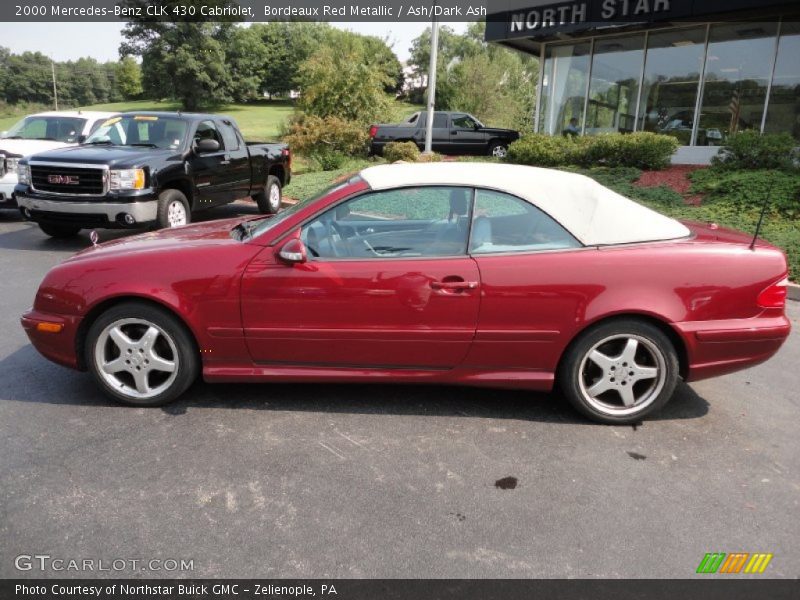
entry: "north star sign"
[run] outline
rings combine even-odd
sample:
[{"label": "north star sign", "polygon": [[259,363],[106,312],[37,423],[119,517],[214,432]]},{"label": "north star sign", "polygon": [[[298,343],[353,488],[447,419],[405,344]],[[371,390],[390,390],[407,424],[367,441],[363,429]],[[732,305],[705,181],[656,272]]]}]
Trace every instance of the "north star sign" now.
[{"label": "north star sign", "polygon": [[[512,13],[510,20],[510,32],[535,31],[585,23],[589,17],[589,1],[558,4]],[[610,21],[640,17],[645,19],[658,13],[671,11],[671,0],[600,0],[599,5],[599,15],[603,21]]]}]

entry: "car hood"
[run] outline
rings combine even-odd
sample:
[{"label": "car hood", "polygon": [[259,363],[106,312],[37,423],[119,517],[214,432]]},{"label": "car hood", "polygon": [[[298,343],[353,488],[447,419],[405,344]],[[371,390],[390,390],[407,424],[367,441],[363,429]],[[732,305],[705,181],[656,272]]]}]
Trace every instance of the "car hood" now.
[{"label": "car hood", "polygon": [[500,134],[511,137],[519,137],[519,133],[517,131],[509,129],[488,127],[481,127],[479,131],[491,134]]},{"label": "car hood", "polygon": [[174,150],[153,148],[137,146],[103,146],[82,145],[71,147],[39,153],[35,156],[34,161],[106,165],[112,168],[131,168],[140,166],[145,162],[149,162],[155,157],[163,157],[165,160],[172,156],[180,157]]},{"label": "car hood", "polygon": [[243,243],[231,236],[231,230],[240,223],[249,219],[240,217],[213,221],[157,231],[113,240],[90,247],[76,254],[64,262],[105,259],[123,256],[129,258],[133,255],[146,253],[149,257],[156,253],[171,255],[180,250],[193,249],[223,245],[239,245]]},{"label": "car hood", "polygon": [[0,153],[4,154],[7,156],[26,157],[35,154],[55,149],[61,149],[69,146],[63,142],[46,140],[22,139],[0,139]]}]

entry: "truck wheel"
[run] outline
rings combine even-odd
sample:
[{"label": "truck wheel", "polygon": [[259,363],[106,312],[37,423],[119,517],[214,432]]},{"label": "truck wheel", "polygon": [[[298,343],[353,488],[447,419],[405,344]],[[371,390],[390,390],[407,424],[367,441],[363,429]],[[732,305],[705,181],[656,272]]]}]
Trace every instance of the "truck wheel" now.
[{"label": "truck wheel", "polygon": [[76,236],[79,232],[81,228],[75,226],[44,223],[39,223],[40,229],[47,235],[54,238],[67,238]]},{"label": "truck wheel", "polygon": [[488,151],[488,155],[498,158],[506,158],[508,150],[507,146],[503,143],[498,141],[493,141],[489,146]]},{"label": "truck wheel", "polygon": [[269,175],[264,190],[253,196],[257,203],[259,210],[262,214],[275,214],[280,210],[282,199],[281,185],[279,179],[273,175]]},{"label": "truck wheel", "polygon": [[191,223],[191,213],[188,201],[183,193],[178,190],[172,189],[163,191],[158,197],[157,224],[158,228],[168,228],[179,227]]}]

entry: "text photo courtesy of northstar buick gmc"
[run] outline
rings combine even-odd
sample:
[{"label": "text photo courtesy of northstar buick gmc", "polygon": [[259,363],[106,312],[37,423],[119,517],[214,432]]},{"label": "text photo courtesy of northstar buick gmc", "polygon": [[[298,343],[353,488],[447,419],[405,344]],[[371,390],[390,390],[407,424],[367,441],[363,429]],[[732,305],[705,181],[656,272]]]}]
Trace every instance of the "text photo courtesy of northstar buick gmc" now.
[{"label": "text photo courtesy of northstar buick gmc", "polygon": [[160,228],[181,226],[191,222],[192,213],[251,197],[263,214],[274,214],[281,208],[282,188],[291,180],[291,152],[286,144],[246,142],[233,119],[222,115],[157,112],[122,113],[106,121],[80,146],[43,152],[18,162],[19,183],[14,191],[24,218],[37,222],[44,233],[54,237],[75,236],[82,228],[129,228],[154,225]]},{"label": "text photo courtesy of northstar buick gmc", "polygon": [[553,170],[498,164],[432,163],[375,166],[273,216],[230,219],[175,228],[112,241],[84,250],[48,272],[21,323],[35,347],[48,359],[74,369],[89,371],[100,388],[117,401],[137,406],[160,405],[180,397],[200,374],[206,382],[365,382],[449,384],[549,391],[556,385],[582,414],[601,423],[636,423],[661,408],[671,397],[679,379],[694,381],[748,368],[772,357],[788,337],[791,326],[785,314],[787,263],[782,251],[750,235],[705,224],[675,221],[617,194],[585,176]]}]

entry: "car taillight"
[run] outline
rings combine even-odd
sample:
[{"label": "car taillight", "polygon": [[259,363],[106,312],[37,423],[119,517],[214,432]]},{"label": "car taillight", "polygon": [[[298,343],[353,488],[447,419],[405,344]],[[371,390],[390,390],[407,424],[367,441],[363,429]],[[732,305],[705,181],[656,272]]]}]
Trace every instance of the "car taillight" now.
[{"label": "car taillight", "polygon": [[756,300],[759,307],[766,308],[784,308],[786,302],[788,287],[788,276],[771,285],[761,292]]},{"label": "car taillight", "polygon": [[372,125],[369,130],[369,134],[370,138],[374,138],[377,134],[378,128],[376,125]]},{"label": "car taillight", "polygon": [[286,159],[288,168],[291,168],[292,161],[292,157],[291,152],[289,148],[284,148],[281,153],[284,158]]}]

